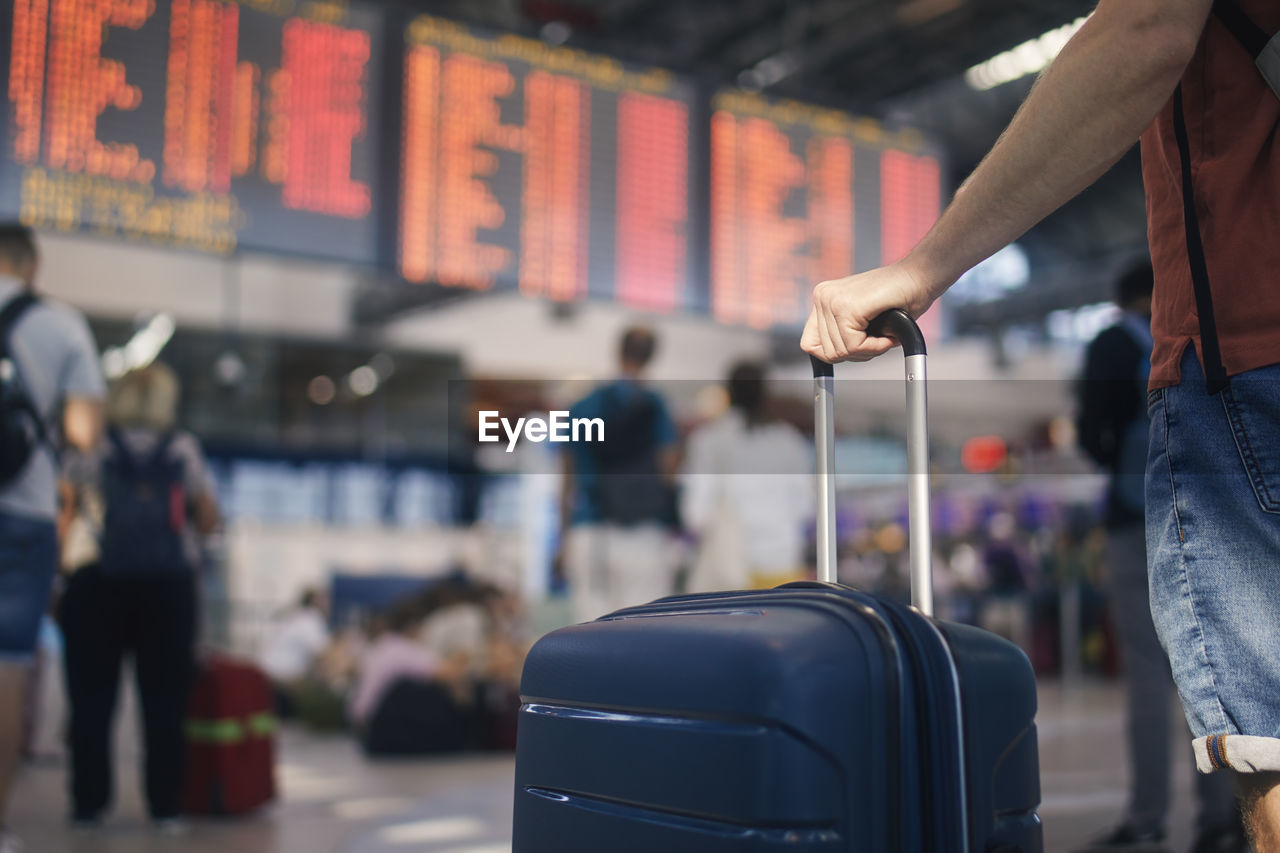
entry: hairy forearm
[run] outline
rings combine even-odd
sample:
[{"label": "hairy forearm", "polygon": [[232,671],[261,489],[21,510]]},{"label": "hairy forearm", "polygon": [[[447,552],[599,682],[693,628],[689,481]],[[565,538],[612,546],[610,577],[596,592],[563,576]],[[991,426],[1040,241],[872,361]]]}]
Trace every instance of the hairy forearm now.
[{"label": "hairy forearm", "polygon": [[952,284],[963,272],[1013,240],[1097,179],[1132,146],[1167,102],[1192,55],[1211,5],[1210,0],[1164,0],[1105,0],[1043,75],[999,141],[962,187],[937,224],[904,262],[934,298]]}]

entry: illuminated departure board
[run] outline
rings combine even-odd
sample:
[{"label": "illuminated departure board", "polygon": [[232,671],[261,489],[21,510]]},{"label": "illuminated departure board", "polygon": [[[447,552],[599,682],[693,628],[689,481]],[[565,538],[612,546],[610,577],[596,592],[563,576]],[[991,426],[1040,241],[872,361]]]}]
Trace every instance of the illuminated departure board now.
[{"label": "illuminated departure board", "polygon": [[941,172],[938,158],[916,132],[889,133],[874,121],[854,118],[845,113],[792,102],[770,100],[742,91],[723,91],[713,100],[711,124],[711,300],[714,317],[723,322],[763,328],[802,325],[811,307],[810,294],[815,283],[900,260],[930,228],[941,211]]},{"label": "illuminated departure board", "polygon": [[614,300],[633,307],[667,312],[689,303],[690,116],[693,91],[667,71],[630,67],[608,58],[509,35],[492,35],[455,23],[420,16],[406,32],[398,267],[406,280],[481,290],[513,286],[527,295],[566,301],[588,296]]},{"label": "illuminated departure board", "polygon": [[8,50],[8,131],[0,164],[0,210],[38,228],[87,232],[226,253],[239,246],[365,263],[376,260],[375,203],[381,17],[334,1],[260,0],[14,0]]}]

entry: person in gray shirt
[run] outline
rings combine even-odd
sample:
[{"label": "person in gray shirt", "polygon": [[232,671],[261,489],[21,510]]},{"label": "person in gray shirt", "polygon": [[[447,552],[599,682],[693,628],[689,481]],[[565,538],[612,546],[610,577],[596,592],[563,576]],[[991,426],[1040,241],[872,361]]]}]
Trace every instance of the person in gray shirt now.
[{"label": "person in gray shirt", "polygon": [[[25,308],[8,327],[7,348],[14,377],[42,423],[41,435],[23,468],[0,485],[0,853],[19,853],[22,843],[5,825],[7,803],[21,747],[26,689],[41,620],[48,609],[57,563],[57,445],[59,436],[71,447],[89,450],[97,444],[101,430],[101,404],[106,391],[95,343],[84,317],[69,307],[37,299]],[[22,225],[0,225],[0,309],[33,292],[38,255],[32,231]]]}]

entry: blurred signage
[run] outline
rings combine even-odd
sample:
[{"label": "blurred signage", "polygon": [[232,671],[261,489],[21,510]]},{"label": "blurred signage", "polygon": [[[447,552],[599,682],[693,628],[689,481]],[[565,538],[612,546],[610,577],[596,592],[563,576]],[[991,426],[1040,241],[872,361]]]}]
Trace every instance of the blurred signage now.
[{"label": "blurred signage", "polygon": [[8,60],[8,124],[0,170],[0,211],[37,227],[62,231],[79,230],[224,253],[240,246],[359,262],[375,260],[374,200],[380,16],[342,4],[289,0],[15,0]]},{"label": "blurred signage", "polygon": [[636,69],[609,58],[510,35],[495,35],[430,17],[418,17],[407,30],[404,74],[399,269],[406,280],[481,290],[514,286],[527,295],[565,301],[591,296],[646,309],[668,311],[689,305],[690,115],[694,92],[684,81],[661,69]]},{"label": "blurred signage", "polygon": [[870,269],[902,258],[934,223],[941,209],[941,171],[938,157],[917,132],[888,132],[877,122],[806,104],[768,99],[745,91],[722,91],[713,99],[711,126],[711,298],[714,317],[724,322],[763,328],[802,325],[809,311],[812,286],[821,281]]}]

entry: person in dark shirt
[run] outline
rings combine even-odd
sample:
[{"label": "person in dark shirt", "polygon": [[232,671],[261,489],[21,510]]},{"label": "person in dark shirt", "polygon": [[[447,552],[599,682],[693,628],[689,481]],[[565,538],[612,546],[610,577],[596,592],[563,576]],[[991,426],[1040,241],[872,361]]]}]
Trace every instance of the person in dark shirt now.
[{"label": "person in dark shirt", "polygon": [[[1150,426],[1145,405],[1152,344],[1150,321],[1154,274],[1149,261],[1130,268],[1118,281],[1115,299],[1122,313],[1118,322],[1101,332],[1087,348],[1080,392],[1077,432],[1082,447],[1109,475],[1105,512],[1107,539],[1105,555],[1106,580],[1126,674],[1126,714],[1130,787],[1127,808],[1119,827],[1097,840],[1091,849],[1127,849],[1163,838],[1170,799],[1170,733],[1173,684],[1169,662],[1159,641],[1150,611],[1145,534],[1144,485]],[[1199,838],[1193,850],[1242,851],[1247,848],[1235,806],[1231,781],[1226,774],[1196,775]]]},{"label": "person in dark shirt", "polygon": [[676,427],[661,396],[645,384],[644,375],[657,347],[657,338],[650,328],[637,326],[626,329],[619,344],[619,379],[600,386],[571,407],[573,419],[598,420],[604,424],[604,441],[579,441],[569,445],[563,459],[561,562],[570,585],[575,619],[584,622],[625,606],[641,604],[673,592],[676,558],[671,539],[676,504],[673,483],[678,464]]}]

